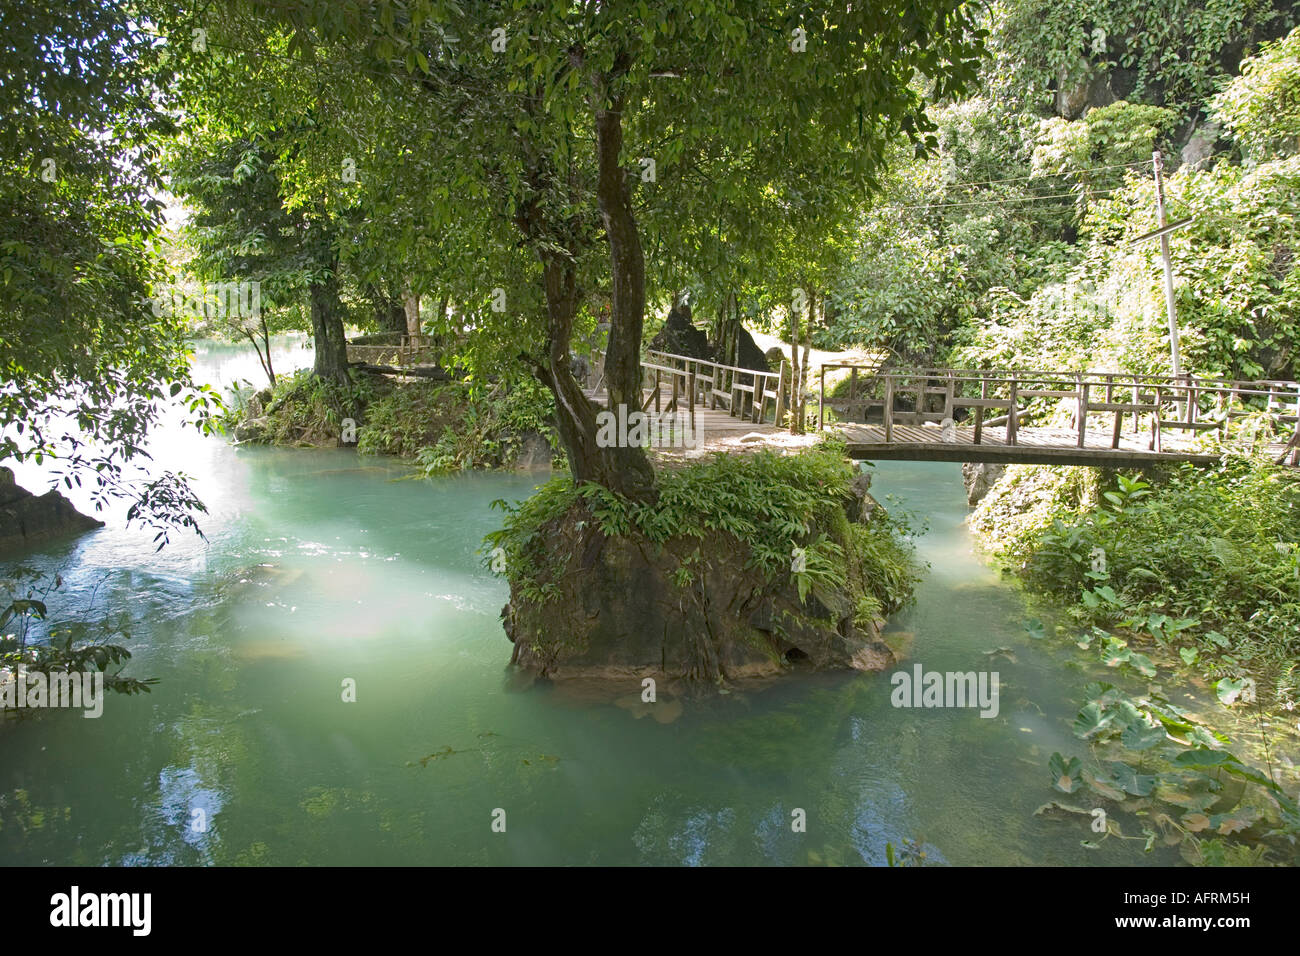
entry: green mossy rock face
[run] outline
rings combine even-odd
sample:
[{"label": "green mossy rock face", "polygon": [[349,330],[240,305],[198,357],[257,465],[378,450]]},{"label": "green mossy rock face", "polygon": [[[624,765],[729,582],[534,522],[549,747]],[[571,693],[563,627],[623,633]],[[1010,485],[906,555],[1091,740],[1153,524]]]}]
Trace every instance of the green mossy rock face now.
[{"label": "green mossy rock face", "polygon": [[607,537],[595,527],[576,531],[572,519],[556,529],[553,539],[562,583],[559,597],[544,604],[513,597],[502,613],[507,633],[515,644],[514,663],[552,679],[655,677],[710,681],[774,676],[797,666],[881,670],[895,663],[893,654],[881,640],[874,620],[861,629],[853,622],[853,602],[847,588],[811,593],[803,606],[793,584],[773,588],[736,560],[744,551],[737,540],[720,537],[700,545],[694,562],[700,569],[692,583],[680,588],[672,576],[697,549],[695,540],[672,541],[658,553],[632,537]]}]

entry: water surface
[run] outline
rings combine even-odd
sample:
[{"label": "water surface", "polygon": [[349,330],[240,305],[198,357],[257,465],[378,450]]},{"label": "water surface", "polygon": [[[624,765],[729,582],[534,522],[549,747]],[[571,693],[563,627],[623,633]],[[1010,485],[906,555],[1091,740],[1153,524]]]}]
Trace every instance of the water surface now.
[{"label": "water surface", "polygon": [[[1054,798],[1045,764],[1052,751],[1078,752],[1069,728],[1086,676],[1065,653],[1027,639],[1023,598],[972,554],[959,466],[941,463],[882,463],[875,470],[875,494],[926,519],[919,552],[931,565],[914,607],[893,618],[890,630],[910,634],[911,660],[932,671],[998,670],[1002,689],[999,716],[982,720],[977,711],[893,708],[888,674],[795,678],[774,688],[685,703],[677,719],[662,723],[608,703],[586,703],[548,689],[510,690],[505,676],[510,650],[498,617],[508,588],[481,563],[482,536],[501,521],[490,501],[526,497],[539,478],[491,473],[413,482],[408,467],[347,452],[235,447],[171,425],[153,444],[160,464],[192,473],[205,504],[206,543],[189,535],[155,555],[150,535],[111,517],[108,528],[23,556],[22,563],[62,574],[66,585],[50,600],[53,616],[130,616],[131,675],[161,679],[150,695],[110,697],[100,720],[60,711],[0,728],[0,862],[11,864],[884,864],[886,843],[919,842],[930,860],[959,865],[1169,863],[1173,858],[1113,839],[1090,851],[1086,817],[1077,826],[1034,818],[1033,809]],[[197,359],[200,377],[224,383],[257,373],[250,353],[206,345]],[[282,345],[278,360],[300,365],[304,352]],[[792,832],[792,813],[806,814],[807,833]],[[355,681],[356,703],[342,701],[346,680]],[[503,810],[506,833],[492,830]]]}]

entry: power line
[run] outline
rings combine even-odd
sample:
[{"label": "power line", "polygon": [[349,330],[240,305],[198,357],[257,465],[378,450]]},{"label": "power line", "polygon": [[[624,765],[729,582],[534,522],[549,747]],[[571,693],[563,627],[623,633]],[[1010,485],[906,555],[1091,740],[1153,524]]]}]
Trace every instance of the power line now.
[{"label": "power line", "polygon": [[1106,171],[1116,169],[1137,168],[1146,166],[1146,161],[1138,161],[1129,163],[1113,164],[1087,168],[1065,173],[1032,174],[1025,176],[977,182],[958,182],[949,184],[954,187],[963,187],[982,186],[1047,178],[1055,176],[1063,176]]}]

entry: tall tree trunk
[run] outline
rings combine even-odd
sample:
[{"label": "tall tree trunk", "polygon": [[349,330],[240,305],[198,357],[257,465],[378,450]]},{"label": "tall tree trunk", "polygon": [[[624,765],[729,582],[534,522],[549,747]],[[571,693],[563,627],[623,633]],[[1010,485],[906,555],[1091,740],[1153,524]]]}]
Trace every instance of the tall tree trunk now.
[{"label": "tall tree trunk", "polygon": [[315,351],[313,372],[316,376],[324,380],[345,384],[349,383],[346,343],[342,321],[343,311],[339,296],[336,272],[331,271],[326,279],[313,283],[309,287],[309,298]]},{"label": "tall tree trunk", "polygon": [[[579,298],[575,272],[576,251],[570,252],[574,231],[572,223],[551,221],[537,201],[518,210],[515,222],[537,251],[542,264],[548,317],[546,358],[531,358],[535,374],[554,393],[557,409],[557,428],[575,482],[591,481],[629,498],[647,501],[655,497],[654,472],[642,447],[600,447],[597,441],[596,405],[588,399],[572,374],[569,351]],[[595,107],[599,177],[596,191],[609,242],[612,276],[612,299],[609,338],[603,365],[609,408],[616,415],[620,405],[626,406],[626,415],[640,410],[641,378],[640,351],[644,317],[644,257],[632,211],[626,173],[619,164],[622,141],[621,100]],[[540,196],[555,179],[542,156],[527,157],[530,180]]]},{"label": "tall tree trunk", "polygon": [[[618,407],[626,405],[629,414],[640,407],[642,369],[640,360],[645,304],[645,271],[643,250],[632,208],[627,172],[620,163],[623,138],[622,121],[623,98],[614,97],[607,107],[603,105],[595,111],[598,160],[597,196],[609,244],[612,277],[611,324],[604,367],[609,408],[617,414]],[[654,472],[642,448],[606,448],[613,473],[610,488],[633,498],[648,499],[654,496]]]},{"label": "tall tree trunk", "polygon": [[404,284],[403,293],[403,304],[405,320],[405,331],[408,336],[419,336],[421,332],[420,307],[420,297],[412,292],[408,281]]}]

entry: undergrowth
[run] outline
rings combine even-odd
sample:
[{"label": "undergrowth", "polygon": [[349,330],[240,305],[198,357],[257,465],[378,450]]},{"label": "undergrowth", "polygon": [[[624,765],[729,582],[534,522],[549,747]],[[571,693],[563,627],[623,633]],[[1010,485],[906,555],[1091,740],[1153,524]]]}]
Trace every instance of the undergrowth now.
[{"label": "undergrowth", "polygon": [[[743,548],[743,566],[773,585],[793,577],[802,600],[815,586],[828,590],[847,586],[859,593],[858,618],[892,612],[906,604],[921,573],[903,521],[877,509],[866,523],[849,522],[843,507],[856,471],[844,458],[842,443],[829,439],[802,454],[784,455],[767,449],[746,455],[716,454],[703,461],[659,473],[658,498],[652,505],[626,499],[595,483],[574,484],[568,476],[556,476],[531,497],[513,506],[501,500],[493,503],[507,513],[503,528],[486,536],[491,555],[503,555],[505,572],[527,597],[544,599],[554,593],[552,577],[556,572],[549,533],[581,502],[584,512],[606,536],[635,536],[660,549],[671,540],[692,539],[698,543],[726,534]],[[686,555],[674,578],[680,588],[691,584],[701,552],[698,546]]]}]

